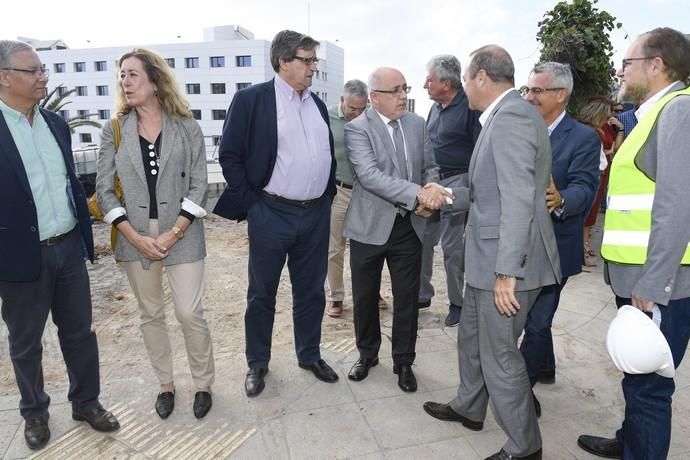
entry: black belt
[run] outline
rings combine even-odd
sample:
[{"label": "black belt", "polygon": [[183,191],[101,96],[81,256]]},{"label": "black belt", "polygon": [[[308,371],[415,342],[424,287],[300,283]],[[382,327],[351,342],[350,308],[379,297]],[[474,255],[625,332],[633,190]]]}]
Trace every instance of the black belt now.
[{"label": "black belt", "polygon": [[40,245],[43,246],[52,246],[57,244],[69,237],[74,230],[74,227],[73,229],[69,231],[59,235],[50,237],[44,240],[40,241]]},{"label": "black belt", "polygon": [[294,200],[290,199],[274,194],[265,191],[261,191],[263,196],[277,202],[294,206],[301,208],[306,209],[313,207],[321,198],[321,197],[309,200]]},{"label": "black belt", "polygon": [[451,177],[465,173],[466,171],[458,169],[454,169],[452,170],[440,170],[439,174],[439,178],[442,180]]},{"label": "black belt", "polygon": [[353,189],[353,185],[348,184],[336,179],[335,182],[336,186],[338,186],[343,187],[343,188],[352,190]]}]

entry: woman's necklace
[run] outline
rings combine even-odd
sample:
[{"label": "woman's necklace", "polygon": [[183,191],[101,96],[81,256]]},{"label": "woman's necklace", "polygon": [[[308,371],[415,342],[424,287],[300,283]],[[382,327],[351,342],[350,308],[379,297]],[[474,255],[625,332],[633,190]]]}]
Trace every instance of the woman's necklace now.
[{"label": "woman's necklace", "polygon": [[160,158],[160,151],[156,149],[155,145],[156,139],[154,139],[153,143],[149,140],[153,138],[152,137],[140,119],[138,123],[141,130],[144,135],[145,139],[148,143],[148,152],[150,171],[151,175],[156,176],[158,173]]}]

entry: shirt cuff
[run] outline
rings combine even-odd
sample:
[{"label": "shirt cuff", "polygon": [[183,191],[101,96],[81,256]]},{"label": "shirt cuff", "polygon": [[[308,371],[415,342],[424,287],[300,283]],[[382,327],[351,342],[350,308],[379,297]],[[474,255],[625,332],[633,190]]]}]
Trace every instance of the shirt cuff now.
[{"label": "shirt cuff", "polygon": [[181,208],[186,211],[198,218],[204,218],[207,214],[205,209],[196,204],[187,198],[184,198],[182,204]]},{"label": "shirt cuff", "polygon": [[112,224],[114,220],[121,216],[126,215],[126,211],[124,207],[116,207],[107,213],[103,218],[104,222],[108,224]]}]

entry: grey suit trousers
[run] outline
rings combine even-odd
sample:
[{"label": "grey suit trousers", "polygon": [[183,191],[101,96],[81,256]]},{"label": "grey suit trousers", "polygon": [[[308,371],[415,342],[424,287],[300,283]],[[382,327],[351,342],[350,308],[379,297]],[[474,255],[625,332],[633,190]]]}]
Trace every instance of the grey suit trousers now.
[{"label": "grey suit trousers", "polygon": [[474,421],[483,421],[486,415],[489,399],[491,399],[495,418],[509,438],[502,449],[514,456],[528,456],[542,447],[542,441],[532,398],[531,388],[524,360],[517,346],[517,342],[524,328],[529,312],[541,289],[514,293],[521,307],[516,316],[508,317],[500,314],[495,306],[493,292],[474,288],[466,285],[462,316],[458,332],[458,354],[461,383],[458,388],[458,396],[450,402],[451,408],[456,412]]}]

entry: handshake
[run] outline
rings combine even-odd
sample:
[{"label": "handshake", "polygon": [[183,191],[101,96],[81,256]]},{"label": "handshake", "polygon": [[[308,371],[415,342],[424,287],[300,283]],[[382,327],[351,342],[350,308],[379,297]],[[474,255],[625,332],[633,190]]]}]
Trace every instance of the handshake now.
[{"label": "handshake", "polygon": [[433,212],[442,208],[443,206],[452,204],[455,197],[450,189],[444,187],[436,183],[426,183],[420,190],[417,196],[418,206],[415,211],[416,214],[425,217],[429,217]]}]

